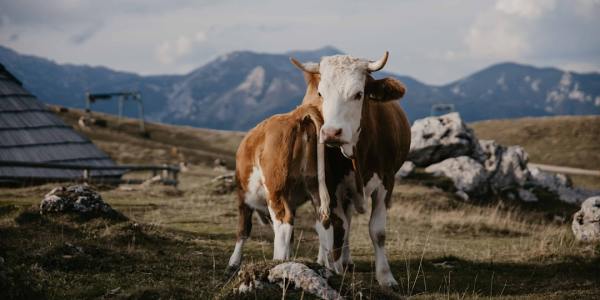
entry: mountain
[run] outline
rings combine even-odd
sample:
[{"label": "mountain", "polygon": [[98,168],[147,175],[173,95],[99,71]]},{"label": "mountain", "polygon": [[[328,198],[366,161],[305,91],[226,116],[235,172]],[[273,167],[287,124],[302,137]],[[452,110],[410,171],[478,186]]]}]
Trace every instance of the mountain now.
[{"label": "mountain", "polygon": [[[59,64],[43,58],[20,54],[10,49],[0,46],[0,61],[24,83],[27,88],[47,103],[80,108],[85,106],[84,98],[87,91],[100,92],[138,90],[142,93],[146,115],[151,120],[169,123],[221,129],[247,130],[266,117],[276,113],[288,111],[298,105],[304,93],[305,85],[301,74],[289,61],[290,55],[302,61],[318,61],[321,56],[332,55],[342,53],[334,47],[326,47],[311,51],[293,51],[282,54],[273,54],[239,51],[223,55],[187,74],[177,75],[141,76],[133,73],[116,71],[107,68],[64,64]],[[425,84],[411,77],[383,72],[376,73],[377,77],[393,76],[405,83],[408,91],[406,97],[400,101],[412,120],[430,115],[433,104],[453,104],[466,121],[531,116],[600,114],[600,73],[581,74],[550,68],[540,68],[512,63],[504,63],[491,66],[467,77],[445,85],[433,86]],[[110,113],[117,113],[117,102],[95,103],[92,109]],[[134,105],[126,105],[125,115],[136,116],[137,112]]]}]

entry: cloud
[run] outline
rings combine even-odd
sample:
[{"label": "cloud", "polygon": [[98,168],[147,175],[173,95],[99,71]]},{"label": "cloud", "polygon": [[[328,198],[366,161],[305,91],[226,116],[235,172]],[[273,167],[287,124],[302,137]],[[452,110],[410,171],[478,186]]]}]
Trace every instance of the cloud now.
[{"label": "cloud", "polygon": [[70,37],[69,40],[72,43],[76,45],[80,45],[84,43],[94,36],[98,31],[100,31],[104,24],[100,23],[96,23],[88,27],[82,31],[75,34]]},{"label": "cloud", "polygon": [[479,18],[473,26],[469,30],[465,40],[468,50],[471,54],[477,57],[482,57],[494,59],[517,59],[529,51],[529,47],[526,34],[521,29],[518,23],[512,22],[511,20],[492,15]]},{"label": "cloud", "polygon": [[539,17],[545,13],[554,9],[556,4],[556,0],[498,0],[495,5],[495,9],[502,12],[510,15],[514,15],[522,17],[533,18]]},{"label": "cloud", "polygon": [[181,58],[191,53],[194,47],[201,43],[207,41],[207,36],[205,32],[199,31],[192,35],[191,37],[183,35],[172,41],[164,41],[157,47],[156,52],[156,57],[159,62],[166,65],[171,64],[175,62]]},{"label": "cloud", "polygon": [[588,70],[599,65],[589,62],[600,59],[600,39],[589,38],[596,35],[596,28],[600,28],[600,21],[597,17],[600,13],[600,0],[574,0],[570,1],[548,0],[533,0],[529,1],[509,0],[497,0],[493,8],[483,12],[470,27],[464,39],[468,51],[473,57],[486,60],[491,62],[499,60],[516,60],[529,63],[580,66],[588,65],[584,69]]},{"label": "cloud", "polygon": [[23,53],[38,55],[60,62],[99,65],[146,74],[185,73],[223,54],[238,50],[278,53],[299,49],[315,49],[330,44],[358,57],[377,58],[383,50],[389,50],[392,55],[386,70],[407,74],[430,83],[444,84],[494,63],[507,60],[547,66],[568,66],[577,70],[600,70],[600,39],[594,38],[600,25],[600,0],[470,0],[382,1],[375,4],[362,1],[330,0],[309,0],[292,2],[272,0],[251,1],[231,0],[225,1],[207,0],[106,0],[102,1],[80,0],[0,0],[0,43]]}]

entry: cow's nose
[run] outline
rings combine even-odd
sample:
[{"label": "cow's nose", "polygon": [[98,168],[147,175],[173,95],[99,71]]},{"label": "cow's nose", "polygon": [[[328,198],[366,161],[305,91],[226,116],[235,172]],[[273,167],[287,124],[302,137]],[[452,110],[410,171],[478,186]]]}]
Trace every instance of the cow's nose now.
[{"label": "cow's nose", "polygon": [[336,140],[340,138],[342,133],[342,129],[340,128],[323,127],[322,129],[321,127],[321,133],[323,137],[323,140],[327,141],[328,140]]}]

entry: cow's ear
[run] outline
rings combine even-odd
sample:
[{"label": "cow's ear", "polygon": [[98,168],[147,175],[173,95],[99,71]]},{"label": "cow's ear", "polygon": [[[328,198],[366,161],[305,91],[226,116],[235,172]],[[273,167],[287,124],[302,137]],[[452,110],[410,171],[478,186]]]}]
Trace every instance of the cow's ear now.
[{"label": "cow's ear", "polygon": [[389,77],[377,80],[374,79],[369,76],[367,79],[365,89],[365,93],[367,97],[375,101],[383,102],[400,99],[404,96],[406,89],[402,83],[399,80]]}]

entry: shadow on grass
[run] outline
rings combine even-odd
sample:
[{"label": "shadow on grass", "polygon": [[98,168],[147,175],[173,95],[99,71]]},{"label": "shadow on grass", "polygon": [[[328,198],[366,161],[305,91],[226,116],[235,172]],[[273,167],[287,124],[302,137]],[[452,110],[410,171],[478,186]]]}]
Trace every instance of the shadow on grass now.
[{"label": "shadow on grass", "polygon": [[[591,292],[600,292],[600,256],[589,260],[574,256],[562,257],[560,262],[543,262],[544,258],[532,258],[530,262],[518,263],[506,263],[470,261],[451,256],[423,260],[391,261],[390,265],[400,285],[400,293],[406,296],[436,294],[441,294],[475,296],[517,296],[556,293],[576,298],[580,294],[584,296]],[[355,263],[355,273],[367,273],[372,272],[374,266],[369,262],[360,261]]]}]

